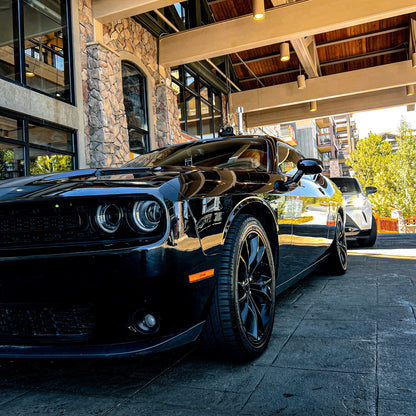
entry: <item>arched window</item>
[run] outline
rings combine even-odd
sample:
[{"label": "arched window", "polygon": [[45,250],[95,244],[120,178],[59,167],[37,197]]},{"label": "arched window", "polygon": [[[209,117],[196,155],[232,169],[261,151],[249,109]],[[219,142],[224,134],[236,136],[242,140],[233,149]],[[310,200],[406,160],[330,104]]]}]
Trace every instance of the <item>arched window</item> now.
[{"label": "arched window", "polygon": [[148,113],[146,83],[146,77],[135,66],[128,62],[122,61],[122,72],[124,103],[126,112],[129,136],[130,151],[135,154],[142,154],[149,152],[149,136]]}]

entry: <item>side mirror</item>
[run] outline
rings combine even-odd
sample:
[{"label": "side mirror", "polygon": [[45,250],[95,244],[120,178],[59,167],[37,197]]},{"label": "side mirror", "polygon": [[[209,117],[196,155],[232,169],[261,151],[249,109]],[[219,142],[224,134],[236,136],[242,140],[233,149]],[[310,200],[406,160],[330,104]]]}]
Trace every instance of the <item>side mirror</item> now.
[{"label": "side mirror", "polygon": [[377,187],[371,186],[369,186],[365,188],[365,191],[366,195],[372,194],[377,192]]},{"label": "side mirror", "polygon": [[323,172],[323,162],[317,159],[303,159],[299,161],[298,160],[297,166],[298,170],[302,171],[303,173],[308,175],[311,174],[319,174]]},{"label": "side mirror", "polygon": [[323,172],[323,165],[321,161],[317,159],[300,159],[297,164],[297,169],[298,169],[291,179],[285,182],[281,181],[276,181],[275,186],[274,184],[274,189],[283,192],[288,191],[296,186],[304,174],[310,175],[315,174],[319,174]]}]

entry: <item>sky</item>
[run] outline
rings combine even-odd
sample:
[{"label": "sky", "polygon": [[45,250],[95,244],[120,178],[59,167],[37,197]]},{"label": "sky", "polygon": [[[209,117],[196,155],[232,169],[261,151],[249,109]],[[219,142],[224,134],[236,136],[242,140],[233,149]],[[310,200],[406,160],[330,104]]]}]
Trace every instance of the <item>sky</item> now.
[{"label": "sky", "polygon": [[398,133],[401,119],[403,118],[410,124],[411,128],[416,129],[416,111],[407,111],[407,106],[402,106],[398,107],[395,107],[384,109],[364,112],[354,113],[353,117],[356,121],[360,139],[368,136],[368,132],[377,133],[375,134],[388,132],[393,133]]}]

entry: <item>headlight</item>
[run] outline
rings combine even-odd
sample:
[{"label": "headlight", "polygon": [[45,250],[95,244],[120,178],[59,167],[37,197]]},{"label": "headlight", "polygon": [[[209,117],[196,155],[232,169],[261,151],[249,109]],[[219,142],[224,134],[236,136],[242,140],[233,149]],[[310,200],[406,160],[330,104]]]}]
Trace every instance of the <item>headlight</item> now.
[{"label": "headlight", "polygon": [[361,208],[363,207],[365,203],[365,199],[361,197],[355,197],[351,200],[351,204],[356,208]]},{"label": "headlight", "polygon": [[134,204],[133,209],[133,219],[135,224],[141,232],[151,232],[155,230],[158,226],[162,218],[162,208],[158,202],[150,200],[144,201],[139,201]]},{"label": "headlight", "polygon": [[122,221],[122,212],[121,208],[117,205],[113,204],[107,204],[103,205],[99,205],[96,212],[96,221],[99,227],[104,231],[108,233],[113,233],[117,231]]}]

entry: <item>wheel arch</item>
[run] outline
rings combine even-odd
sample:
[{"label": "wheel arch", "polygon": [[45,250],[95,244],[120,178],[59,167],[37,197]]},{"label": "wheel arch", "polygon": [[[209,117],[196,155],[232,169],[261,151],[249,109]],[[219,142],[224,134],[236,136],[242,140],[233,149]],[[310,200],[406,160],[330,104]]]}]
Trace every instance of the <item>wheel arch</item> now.
[{"label": "wheel arch", "polygon": [[276,270],[277,272],[278,261],[278,230],[279,230],[277,217],[272,208],[263,200],[259,198],[247,198],[239,203],[232,211],[227,220],[224,230],[223,241],[226,239],[230,226],[237,216],[245,214],[256,218],[262,225],[266,233],[273,251],[273,258]]}]

